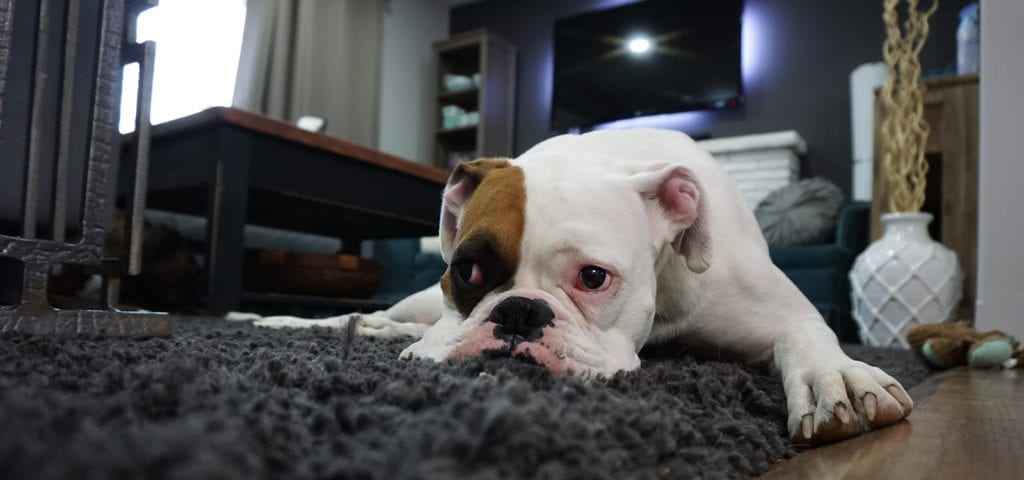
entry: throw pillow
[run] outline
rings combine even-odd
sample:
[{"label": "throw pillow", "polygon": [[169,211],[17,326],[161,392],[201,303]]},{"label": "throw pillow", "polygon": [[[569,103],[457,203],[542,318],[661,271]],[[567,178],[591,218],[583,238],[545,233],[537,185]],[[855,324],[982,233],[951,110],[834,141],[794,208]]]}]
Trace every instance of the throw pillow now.
[{"label": "throw pillow", "polygon": [[780,188],[766,196],[756,207],[754,213],[769,246],[774,247],[793,245],[821,243],[829,241],[834,231],[836,221],[844,200],[842,190],[833,183],[821,178],[813,178],[798,181]]}]

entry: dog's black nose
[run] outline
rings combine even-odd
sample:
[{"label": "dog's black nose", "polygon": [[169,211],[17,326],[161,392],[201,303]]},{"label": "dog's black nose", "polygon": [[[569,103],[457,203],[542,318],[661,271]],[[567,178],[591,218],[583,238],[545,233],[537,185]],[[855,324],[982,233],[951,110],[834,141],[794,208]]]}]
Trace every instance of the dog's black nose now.
[{"label": "dog's black nose", "polygon": [[543,335],[542,329],[546,326],[553,326],[554,313],[547,303],[541,300],[518,297],[509,297],[493,308],[487,321],[497,324],[493,332],[495,338],[506,341],[513,345],[523,341],[534,341]]}]

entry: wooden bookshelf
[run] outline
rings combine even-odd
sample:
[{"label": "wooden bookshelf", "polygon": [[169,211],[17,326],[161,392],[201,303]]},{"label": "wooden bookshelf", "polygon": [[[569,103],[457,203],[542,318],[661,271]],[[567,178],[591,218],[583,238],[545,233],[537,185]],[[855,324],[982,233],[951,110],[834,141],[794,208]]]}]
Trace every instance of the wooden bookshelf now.
[{"label": "wooden bookshelf", "polygon": [[[446,169],[453,168],[455,158],[472,159],[487,156],[511,156],[513,151],[516,63],[516,47],[486,30],[480,29],[459,34],[433,45],[436,73],[435,80],[433,141],[434,145],[433,165]],[[468,117],[451,116],[446,124],[444,112],[445,106],[454,106],[467,113],[476,112],[477,121],[466,121]],[[470,82],[453,89],[445,80],[453,75],[468,78]]]}]

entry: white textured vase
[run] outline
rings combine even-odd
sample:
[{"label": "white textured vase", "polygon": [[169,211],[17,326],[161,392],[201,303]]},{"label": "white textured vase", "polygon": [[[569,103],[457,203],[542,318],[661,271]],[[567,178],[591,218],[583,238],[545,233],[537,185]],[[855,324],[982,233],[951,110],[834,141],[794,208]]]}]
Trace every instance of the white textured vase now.
[{"label": "white textured vase", "polygon": [[884,227],[883,237],[872,243],[855,261],[849,276],[851,287],[852,313],[859,326],[861,340],[865,345],[907,348],[906,333],[913,325],[953,320],[962,297],[963,274],[954,252],[930,238],[927,227],[933,216],[927,213],[892,213],[881,216]]}]

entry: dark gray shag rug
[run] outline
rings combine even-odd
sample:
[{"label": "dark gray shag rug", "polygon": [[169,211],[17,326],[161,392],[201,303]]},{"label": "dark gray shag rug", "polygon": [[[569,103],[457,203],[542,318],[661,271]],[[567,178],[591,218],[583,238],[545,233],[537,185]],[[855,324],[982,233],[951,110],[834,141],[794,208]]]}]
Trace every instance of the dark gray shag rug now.
[{"label": "dark gray shag rug", "polygon": [[[0,335],[0,479],[61,478],[90,479],[135,478],[199,479],[320,478],[352,479],[513,478],[741,478],[756,475],[796,453],[785,434],[785,400],[778,380],[745,366],[684,358],[649,360],[637,371],[587,385],[574,378],[550,379],[542,369],[513,360],[479,360],[456,366],[395,360],[409,340],[381,341],[357,337],[347,351],[337,332],[324,330],[271,330],[211,319],[177,320],[173,338],[140,341],[56,339],[9,334]],[[908,352],[854,347],[850,353],[883,367],[909,387],[925,378],[929,371]]]}]

